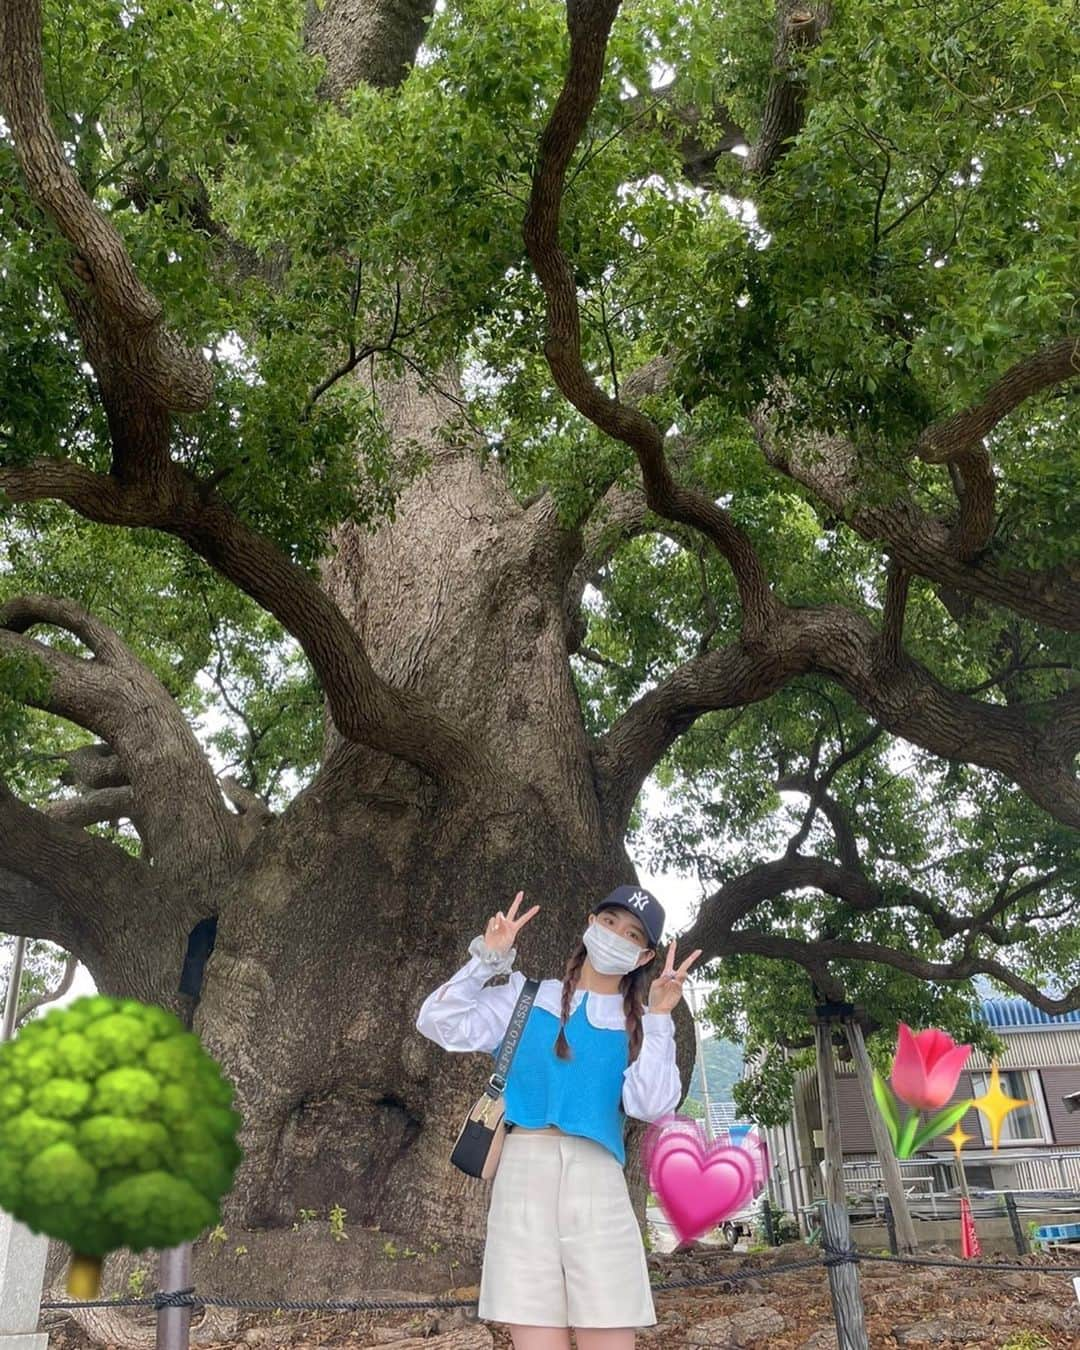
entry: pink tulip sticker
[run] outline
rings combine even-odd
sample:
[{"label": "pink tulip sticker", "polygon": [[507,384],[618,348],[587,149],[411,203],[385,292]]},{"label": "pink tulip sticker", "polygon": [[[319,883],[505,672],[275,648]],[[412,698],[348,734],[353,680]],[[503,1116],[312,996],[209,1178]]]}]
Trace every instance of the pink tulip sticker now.
[{"label": "pink tulip sticker", "polygon": [[669,1117],[651,1127],[642,1143],[642,1160],[650,1185],[681,1244],[690,1241],[716,1226],[747,1203],[755,1192],[755,1161],[746,1149],[725,1143],[709,1145],[698,1122],[679,1117]]},{"label": "pink tulip sticker", "polygon": [[[970,1100],[945,1106],[955,1091],[962,1071],[971,1053],[971,1044],[958,1045],[946,1032],[931,1028],[914,1034],[905,1023],[898,1026],[898,1041],[891,1075],[892,1091],[876,1071],[873,1083],[875,1097],[899,1158],[908,1158],[932,1139],[950,1130],[971,1107]],[[901,1124],[898,1100],[904,1102],[910,1109],[907,1119]],[[929,1122],[920,1129],[920,1112],[937,1111]]]},{"label": "pink tulip sticker", "polygon": [[947,1033],[936,1029],[928,1029],[914,1034],[906,1024],[900,1023],[898,1029],[898,1043],[891,1076],[893,1090],[899,1099],[917,1111],[939,1111],[954,1094],[961,1073],[971,1053],[971,1044],[957,1045]]}]

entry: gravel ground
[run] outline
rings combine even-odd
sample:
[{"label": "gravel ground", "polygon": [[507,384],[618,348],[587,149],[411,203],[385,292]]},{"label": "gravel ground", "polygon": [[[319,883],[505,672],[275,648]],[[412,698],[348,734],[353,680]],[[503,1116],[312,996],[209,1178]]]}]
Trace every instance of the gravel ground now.
[{"label": "gravel ground", "polygon": [[[1026,1257],[1022,1268],[1010,1273],[891,1266],[868,1261],[860,1268],[871,1350],[931,1346],[951,1350],[1080,1350],[1080,1309],[1070,1275],[1055,1269],[1070,1262],[1070,1257]],[[823,1269],[782,1272],[784,1266],[812,1256],[806,1247],[793,1245],[767,1254],[726,1253],[699,1246],[689,1252],[651,1257],[655,1281],[736,1274],[737,1285],[688,1288],[656,1294],[658,1326],[638,1332],[639,1350],[691,1350],[695,1347],[768,1347],[772,1350],[833,1350],[836,1344],[826,1275]],[[360,1350],[375,1346],[412,1350],[512,1350],[509,1334],[500,1326],[472,1323],[461,1311],[423,1313],[334,1315],[257,1313],[243,1319],[231,1338],[204,1350],[250,1350],[254,1347],[288,1346],[292,1350]],[[94,1350],[110,1342],[95,1341],[69,1319],[53,1313],[49,1350]],[[153,1312],[140,1315],[135,1324],[144,1336],[153,1334]],[[456,1290],[453,1297],[473,1297],[474,1290]]]}]

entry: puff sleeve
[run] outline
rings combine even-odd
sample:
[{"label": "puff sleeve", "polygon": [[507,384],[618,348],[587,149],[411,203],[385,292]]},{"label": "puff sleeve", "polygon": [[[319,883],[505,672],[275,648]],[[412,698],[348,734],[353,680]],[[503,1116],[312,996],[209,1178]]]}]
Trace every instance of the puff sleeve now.
[{"label": "puff sleeve", "polygon": [[676,1062],[674,1021],[670,1013],[643,1012],[642,1016],[643,1042],[638,1057],[624,1072],[622,1098],[623,1108],[627,1115],[647,1122],[655,1120],[675,1110],[682,1098],[682,1087]]},{"label": "puff sleeve", "polygon": [[[490,951],[479,936],[469,945],[470,960],[447,981],[427,996],[420,1008],[416,1023],[417,1030],[447,1051],[460,1053],[473,1051],[492,1053],[502,1040],[526,978],[519,972],[510,972],[517,951],[512,948],[505,954]],[[489,988],[485,984],[495,976],[510,973],[510,980],[505,984]]]}]

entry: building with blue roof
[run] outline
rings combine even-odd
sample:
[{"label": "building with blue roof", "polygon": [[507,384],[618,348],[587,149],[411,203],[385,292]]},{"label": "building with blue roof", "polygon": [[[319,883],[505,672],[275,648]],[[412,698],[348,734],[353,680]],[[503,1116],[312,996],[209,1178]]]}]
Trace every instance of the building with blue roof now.
[{"label": "building with blue roof", "polygon": [[983,1002],[980,1015],[990,1026],[1001,1030],[1073,1024],[1080,1024],[1080,1009],[1050,1015],[1019,996],[1010,998],[988,999]]},{"label": "building with blue roof", "polygon": [[[1061,1188],[1080,1192],[1080,1010],[1049,1015],[1021,997],[985,997],[978,1013],[1004,1046],[997,1060],[1002,1090],[1010,1097],[1029,1103],[1007,1115],[996,1152],[984,1116],[972,1108],[959,1124],[970,1138],[963,1150],[965,1176],[971,1189],[1033,1191]],[[819,1089],[815,1070],[796,1075],[791,1122],[766,1132],[773,1160],[772,1188],[776,1202],[795,1212],[820,1192],[820,1169],[824,1154]],[[880,1172],[862,1090],[850,1063],[838,1058],[834,1064],[846,1182],[852,1188],[880,1186]],[[924,1168],[913,1164],[906,1174],[914,1189],[946,1193],[958,1186],[954,1150],[946,1140],[935,1140],[917,1155]],[[952,1100],[976,1099],[988,1090],[991,1065],[978,1049],[972,1051]]]}]

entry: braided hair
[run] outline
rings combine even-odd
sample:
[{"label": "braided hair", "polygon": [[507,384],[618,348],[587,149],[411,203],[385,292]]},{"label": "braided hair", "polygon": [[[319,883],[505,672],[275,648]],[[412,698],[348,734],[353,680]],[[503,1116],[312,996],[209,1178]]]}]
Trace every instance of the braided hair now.
[{"label": "braided hair", "polygon": [[[646,992],[655,958],[655,953],[653,959],[620,978],[619,990],[623,996],[626,1029],[629,1037],[629,1063],[633,1063],[639,1055],[643,1039],[642,1014],[644,1009]],[[587,954],[585,945],[581,942],[567,963],[562,988],[560,1027],[554,1047],[556,1055],[561,1059],[571,1059],[571,1050],[565,1035],[565,1026],[570,1014],[570,1002]]]}]

